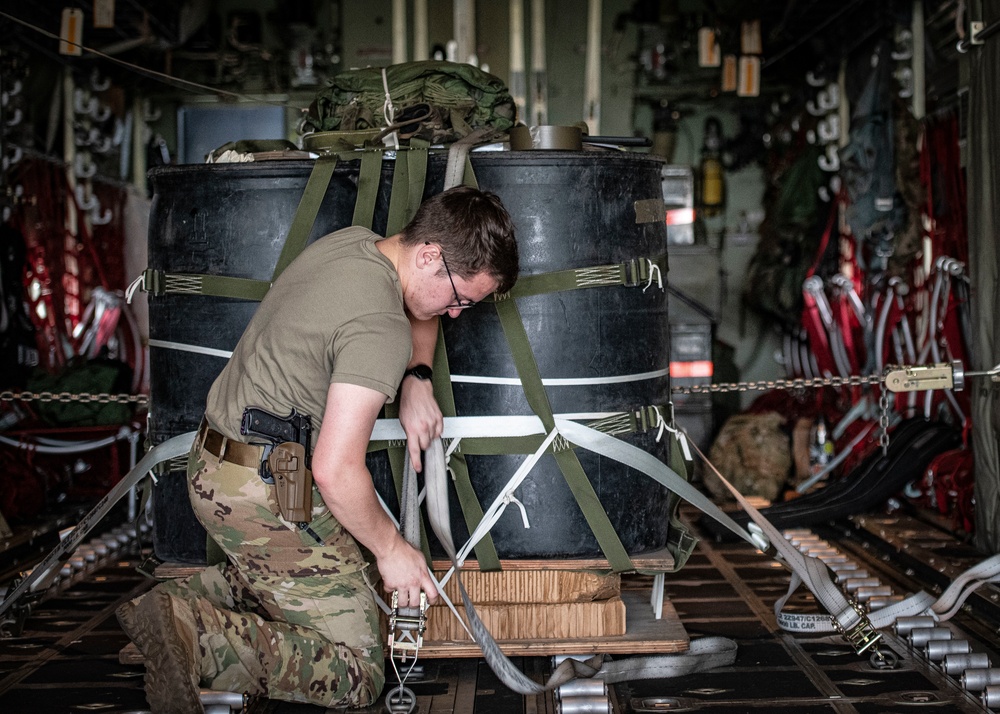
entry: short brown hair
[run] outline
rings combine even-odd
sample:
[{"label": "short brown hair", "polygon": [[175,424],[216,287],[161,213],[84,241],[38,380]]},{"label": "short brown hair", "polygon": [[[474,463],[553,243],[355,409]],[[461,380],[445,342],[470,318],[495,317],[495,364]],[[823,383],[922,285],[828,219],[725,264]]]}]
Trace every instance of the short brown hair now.
[{"label": "short brown hair", "polygon": [[434,195],[423,202],[410,222],[402,231],[401,244],[410,245],[428,242],[437,243],[445,254],[449,270],[467,280],[486,272],[498,282],[497,292],[506,293],[513,287],[519,273],[519,257],[513,222],[498,196],[492,193],[465,186],[459,186]]}]

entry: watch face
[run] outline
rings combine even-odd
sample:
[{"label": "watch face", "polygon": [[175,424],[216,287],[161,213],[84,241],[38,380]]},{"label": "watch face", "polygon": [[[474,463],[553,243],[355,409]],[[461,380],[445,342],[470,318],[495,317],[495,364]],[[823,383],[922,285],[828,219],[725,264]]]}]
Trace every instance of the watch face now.
[{"label": "watch face", "polygon": [[411,375],[422,380],[430,380],[432,377],[432,371],[429,366],[422,364],[418,364],[406,371],[404,375]]}]

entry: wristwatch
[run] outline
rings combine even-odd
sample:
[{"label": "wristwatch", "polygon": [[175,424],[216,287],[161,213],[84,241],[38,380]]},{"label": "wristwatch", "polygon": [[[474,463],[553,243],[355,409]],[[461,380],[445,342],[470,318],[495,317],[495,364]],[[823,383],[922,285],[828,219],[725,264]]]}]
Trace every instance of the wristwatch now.
[{"label": "wristwatch", "polygon": [[409,375],[421,380],[431,380],[433,375],[432,370],[427,364],[418,364],[405,371],[403,376],[404,380]]}]

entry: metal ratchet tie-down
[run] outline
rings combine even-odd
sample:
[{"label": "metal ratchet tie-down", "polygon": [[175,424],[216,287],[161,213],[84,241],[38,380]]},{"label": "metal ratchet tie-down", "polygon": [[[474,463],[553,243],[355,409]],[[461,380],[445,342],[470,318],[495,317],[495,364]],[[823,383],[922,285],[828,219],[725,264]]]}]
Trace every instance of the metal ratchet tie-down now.
[{"label": "metal ratchet tie-down", "polygon": [[[389,658],[397,677],[398,685],[387,692],[385,700],[386,710],[391,714],[409,714],[416,709],[416,698],[412,690],[405,686],[406,679],[415,671],[418,655],[423,643],[423,636],[426,630],[428,602],[426,593],[421,592],[419,606],[399,607],[399,591],[393,590],[389,614],[388,637]],[[405,540],[415,547],[420,548],[419,521],[419,499],[416,478],[410,474],[408,455],[403,479],[400,509],[400,531]],[[403,665],[410,659],[410,664],[401,676],[397,660]]]},{"label": "metal ratchet tie-down", "polygon": [[[1000,363],[990,370],[965,372],[961,361],[956,361],[923,366],[910,366],[890,367],[884,376],[886,390],[896,393],[946,389],[963,390],[967,377],[988,377],[994,382],[1000,382]],[[843,628],[834,616],[832,619],[835,627],[853,648],[857,654],[869,653],[872,665],[879,668],[894,668],[897,658],[891,651],[887,654],[882,652],[877,645],[882,636],[872,625],[866,615],[863,607],[850,598],[849,603],[855,610],[860,619],[850,628]]]}]

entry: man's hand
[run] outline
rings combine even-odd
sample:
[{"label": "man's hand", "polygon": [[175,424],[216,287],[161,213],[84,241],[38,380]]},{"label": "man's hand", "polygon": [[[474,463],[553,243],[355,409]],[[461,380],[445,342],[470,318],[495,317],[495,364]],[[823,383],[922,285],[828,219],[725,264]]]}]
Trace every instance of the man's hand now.
[{"label": "man's hand", "polygon": [[385,401],[385,395],[371,389],[347,383],[333,382],[329,390],[325,415],[312,462],[314,480],[332,514],[354,538],[363,544],[375,555],[387,591],[399,590],[399,606],[419,606],[421,590],[426,593],[430,602],[436,599],[437,592],[422,553],[407,543],[379,503],[371,477],[365,462],[366,449],[378,413]]},{"label": "man's hand", "polygon": [[398,599],[397,603],[399,607],[418,607],[420,603],[420,593],[424,591],[430,604],[437,600],[436,586],[428,571],[423,553],[406,542],[403,538],[399,536],[387,553],[379,557],[377,563],[386,593],[391,594],[393,590],[398,591]]},{"label": "man's hand", "polygon": [[400,406],[399,419],[407,438],[407,447],[411,462],[418,473],[422,471],[421,451],[427,448],[433,439],[441,437],[443,430],[443,415],[433,395],[433,386],[430,381],[409,377],[403,380],[400,391]]}]

